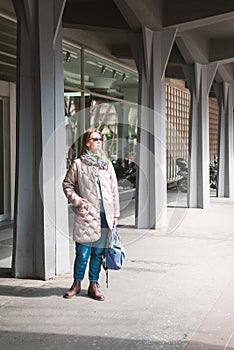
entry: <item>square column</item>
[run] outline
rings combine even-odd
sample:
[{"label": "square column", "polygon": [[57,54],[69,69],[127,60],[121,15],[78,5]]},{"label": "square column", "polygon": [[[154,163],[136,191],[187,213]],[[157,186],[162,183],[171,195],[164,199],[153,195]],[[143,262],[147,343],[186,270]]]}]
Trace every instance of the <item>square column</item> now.
[{"label": "square column", "polygon": [[217,83],[214,85],[219,104],[219,145],[218,168],[218,184],[217,197],[230,197],[234,196],[233,179],[233,114],[234,92],[234,85],[230,83],[225,83],[219,84]]},{"label": "square column", "polygon": [[188,207],[199,208],[206,208],[209,204],[209,120],[208,97],[209,93],[217,68],[217,63],[206,65],[196,63],[192,66],[188,66],[184,67],[184,71],[191,94],[191,102],[189,126],[189,173],[188,196]]},{"label": "square column", "polygon": [[65,273],[70,271],[69,252],[68,209],[66,200],[62,192],[62,179],[65,173],[65,134],[63,96],[62,27],[61,19],[66,0],[13,0],[17,18],[17,146],[16,179],[15,217],[13,259],[13,276],[23,278],[33,278],[48,279],[53,277],[57,274]]},{"label": "square column", "polygon": [[169,57],[175,38],[176,30],[156,31],[152,31],[144,27],[141,34],[134,34],[130,36],[130,41],[133,54],[139,73],[139,104],[138,127],[138,157],[137,162],[138,167],[137,188],[136,224],[137,228],[161,228],[166,227],[167,221],[166,213],[167,201],[166,157],[166,126],[165,103],[165,71]]}]

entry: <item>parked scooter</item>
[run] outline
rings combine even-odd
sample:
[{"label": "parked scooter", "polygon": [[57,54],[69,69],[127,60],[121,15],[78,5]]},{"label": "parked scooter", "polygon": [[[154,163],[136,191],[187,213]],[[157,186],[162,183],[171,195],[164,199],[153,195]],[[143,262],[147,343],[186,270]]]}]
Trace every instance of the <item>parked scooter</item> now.
[{"label": "parked scooter", "polygon": [[136,164],[133,162],[132,161],[126,169],[123,165],[123,161],[122,159],[118,159],[112,161],[116,174],[118,182],[119,185],[123,187],[128,187],[129,185],[135,187],[136,183]]},{"label": "parked scooter", "polygon": [[[177,175],[181,176],[180,177],[178,181],[177,179],[177,188],[182,192],[187,192],[188,184],[188,166],[187,161],[183,158],[180,158],[176,159],[176,164],[179,168]],[[209,184],[211,189],[217,189],[217,184],[218,168],[218,164],[217,157],[215,157],[214,160],[214,164],[210,163],[209,174]]]},{"label": "parked scooter", "polygon": [[177,158],[176,160],[176,164],[179,168],[177,175],[181,177],[177,180],[177,188],[182,192],[186,193],[188,188],[188,165],[187,161],[183,158]]},{"label": "parked scooter", "polygon": [[214,157],[214,164],[210,163],[210,173],[209,180],[210,188],[213,189],[217,189],[217,184],[218,168],[218,158],[216,157]]},{"label": "parked scooter", "polygon": [[129,165],[128,169],[126,170],[126,174],[125,178],[129,181],[130,181],[132,185],[134,185],[135,188],[136,182],[136,174],[137,168],[135,162],[130,162]]}]

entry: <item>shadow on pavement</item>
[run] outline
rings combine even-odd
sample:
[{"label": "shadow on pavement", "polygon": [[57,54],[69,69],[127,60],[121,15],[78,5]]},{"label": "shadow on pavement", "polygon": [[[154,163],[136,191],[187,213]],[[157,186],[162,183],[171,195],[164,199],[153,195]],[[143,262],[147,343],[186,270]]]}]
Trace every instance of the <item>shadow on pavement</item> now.
[{"label": "shadow on pavement", "polygon": [[[69,334],[69,329],[67,334],[57,334],[29,332],[18,332],[0,331],[0,347],[6,350],[17,349],[32,350],[32,343],[34,349],[48,349],[52,350],[65,349],[74,350],[101,349],[103,350],[108,349],[116,350],[118,349],[125,350],[198,350],[224,350],[223,346],[218,345],[193,342],[186,345],[185,341],[178,340],[172,341],[155,341],[144,339],[131,339],[119,338],[83,336],[71,334]],[[233,350],[233,347],[228,347],[227,350]]]},{"label": "shadow on pavement", "polygon": [[10,268],[4,267],[0,267],[0,278],[12,278],[12,269]]},{"label": "shadow on pavement", "polygon": [[70,334],[61,334],[39,333],[16,332],[0,331],[0,347],[6,350],[18,349],[31,350],[33,346],[34,350],[41,349],[48,349],[52,350],[65,349],[74,350],[105,349],[137,350],[157,350],[161,349],[166,350],[180,350],[184,349],[184,343],[180,341],[169,342],[159,341],[152,341],[145,339],[136,340],[136,339],[113,338],[107,337],[102,337],[82,336]]},{"label": "shadow on pavement", "polygon": [[0,288],[0,296],[20,297],[27,298],[37,298],[53,296],[61,296],[65,293],[66,289],[64,288],[46,288],[41,286],[35,287],[25,287],[19,286],[5,285],[1,285]]}]

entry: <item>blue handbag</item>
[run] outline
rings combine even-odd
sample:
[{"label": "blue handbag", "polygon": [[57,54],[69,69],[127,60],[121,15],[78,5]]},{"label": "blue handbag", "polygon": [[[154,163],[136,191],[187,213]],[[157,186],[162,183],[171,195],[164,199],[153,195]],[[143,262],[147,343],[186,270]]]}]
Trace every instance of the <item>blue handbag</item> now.
[{"label": "blue handbag", "polygon": [[120,237],[118,233],[117,227],[115,224],[113,227],[111,236],[109,237],[107,241],[107,245],[105,249],[103,260],[103,267],[106,271],[106,276],[107,288],[108,286],[108,270],[119,270],[121,269],[126,256],[125,250],[123,246],[122,245]]}]

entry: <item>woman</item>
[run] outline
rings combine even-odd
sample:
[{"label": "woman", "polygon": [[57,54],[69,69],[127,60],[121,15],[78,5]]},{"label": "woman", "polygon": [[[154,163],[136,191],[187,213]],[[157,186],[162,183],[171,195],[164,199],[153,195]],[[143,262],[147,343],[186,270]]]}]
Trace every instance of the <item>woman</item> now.
[{"label": "woman", "polygon": [[96,129],[88,129],[83,136],[82,149],[79,158],[75,159],[71,165],[67,173],[63,182],[63,190],[70,203],[73,205],[75,216],[74,222],[73,237],[76,247],[76,255],[74,265],[74,281],[71,287],[63,297],[70,298],[81,292],[81,281],[83,280],[86,268],[89,260],[89,282],[88,295],[92,298],[99,301],[103,301],[106,298],[100,293],[98,281],[101,268],[103,254],[108,234],[110,233],[119,216],[119,201],[117,180],[112,163],[106,157],[102,149],[102,134]]}]

